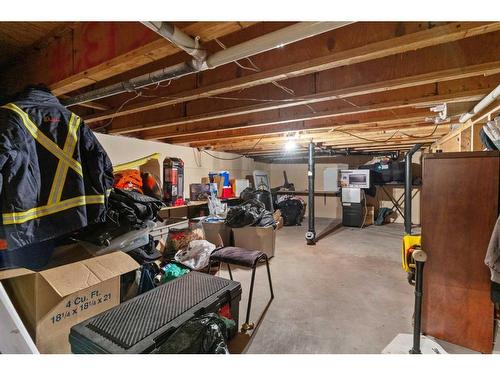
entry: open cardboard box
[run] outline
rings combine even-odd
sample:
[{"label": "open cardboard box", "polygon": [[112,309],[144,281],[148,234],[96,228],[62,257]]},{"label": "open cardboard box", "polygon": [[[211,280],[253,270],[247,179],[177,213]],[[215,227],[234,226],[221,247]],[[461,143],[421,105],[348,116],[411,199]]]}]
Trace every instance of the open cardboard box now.
[{"label": "open cardboard box", "polygon": [[208,222],[202,221],[202,225],[205,233],[205,238],[207,241],[217,245],[224,246],[229,246],[231,245],[230,241],[231,237],[231,228],[226,225],[224,221],[216,222]]},{"label": "open cardboard box", "polygon": [[0,271],[0,279],[23,322],[36,345],[40,353],[70,353],[70,345],[68,339],[70,328],[74,325],[113,307],[120,303],[120,276],[139,267],[138,263],[121,251],[97,257],[85,259],[37,272],[22,268]]},{"label": "open cardboard box", "polygon": [[261,227],[246,226],[248,227],[236,228],[232,228],[234,239],[234,246],[252,250],[258,250],[267,254],[268,258],[274,257],[276,237],[276,230],[273,226]]}]

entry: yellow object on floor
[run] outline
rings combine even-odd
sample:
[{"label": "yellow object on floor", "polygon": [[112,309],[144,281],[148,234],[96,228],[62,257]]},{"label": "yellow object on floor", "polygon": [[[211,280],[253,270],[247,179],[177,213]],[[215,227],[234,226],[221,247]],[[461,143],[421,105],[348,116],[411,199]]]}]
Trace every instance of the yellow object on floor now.
[{"label": "yellow object on floor", "polygon": [[410,269],[415,268],[413,261],[410,254],[410,250],[415,246],[421,246],[421,235],[404,235],[401,254],[402,258],[402,267],[406,272],[410,272]]}]

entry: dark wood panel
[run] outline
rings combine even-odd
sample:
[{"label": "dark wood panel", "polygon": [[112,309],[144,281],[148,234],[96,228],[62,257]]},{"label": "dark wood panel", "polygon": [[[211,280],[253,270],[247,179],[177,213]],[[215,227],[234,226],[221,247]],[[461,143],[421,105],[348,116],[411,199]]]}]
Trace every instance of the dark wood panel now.
[{"label": "dark wood panel", "polygon": [[424,158],[422,197],[422,231],[423,247],[429,255],[425,268],[424,281],[423,330],[427,334],[480,352],[491,352],[493,344],[493,306],[489,297],[490,282],[488,269],[484,264],[484,259],[491,234],[498,215],[499,181],[499,153],[475,152],[471,153],[446,153],[429,155]]}]

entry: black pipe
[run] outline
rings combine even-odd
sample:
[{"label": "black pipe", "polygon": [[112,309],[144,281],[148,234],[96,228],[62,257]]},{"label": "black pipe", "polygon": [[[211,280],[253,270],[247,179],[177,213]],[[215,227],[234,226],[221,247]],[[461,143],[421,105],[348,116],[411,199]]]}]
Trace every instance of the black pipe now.
[{"label": "black pipe", "polygon": [[308,220],[309,226],[308,231],[306,234],[307,245],[315,245],[315,239],[316,235],[315,228],[315,217],[314,196],[315,186],[314,188],[315,170],[315,146],[312,140],[309,144],[309,149],[308,172]]},{"label": "black pipe", "polygon": [[423,290],[423,274],[424,262],[420,261],[415,261],[416,266],[415,287],[415,301],[414,322],[413,345],[412,349],[410,350],[410,354],[421,354],[420,344],[421,330],[421,313]]},{"label": "black pipe", "polygon": [[[282,163],[286,164],[295,163],[307,163],[307,155],[303,153],[309,150],[305,150],[303,151],[298,151],[290,155],[279,154],[266,156],[267,155],[260,155],[250,156],[254,161],[268,163]],[[393,159],[397,159],[397,153],[392,151],[390,152],[350,152],[349,156],[354,155],[367,156],[388,156]],[[315,150],[315,158],[325,158],[339,156],[348,156],[345,152],[334,152],[327,150]]]},{"label": "black pipe", "polygon": [[416,144],[405,154],[405,175],[404,208],[404,218],[405,234],[411,234],[411,230],[412,222],[411,224],[412,206],[412,158],[413,154],[421,148],[424,144]]}]

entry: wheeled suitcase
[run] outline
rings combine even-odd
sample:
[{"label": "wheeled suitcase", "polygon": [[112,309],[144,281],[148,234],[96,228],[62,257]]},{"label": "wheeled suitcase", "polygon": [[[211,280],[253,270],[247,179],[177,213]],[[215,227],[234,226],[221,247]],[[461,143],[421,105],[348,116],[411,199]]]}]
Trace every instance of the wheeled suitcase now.
[{"label": "wheeled suitcase", "polygon": [[226,304],[230,305],[232,316],[238,327],[239,304],[241,297],[241,285],[237,282],[198,272],[191,272],[183,276],[136,297],[85,321],[71,328],[69,339],[72,352],[76,354],[93,354],[102,353],[119,354],[152,353],[165,342],[172,333],[184,323],[193,317],[207,313],[216,312]]}]

